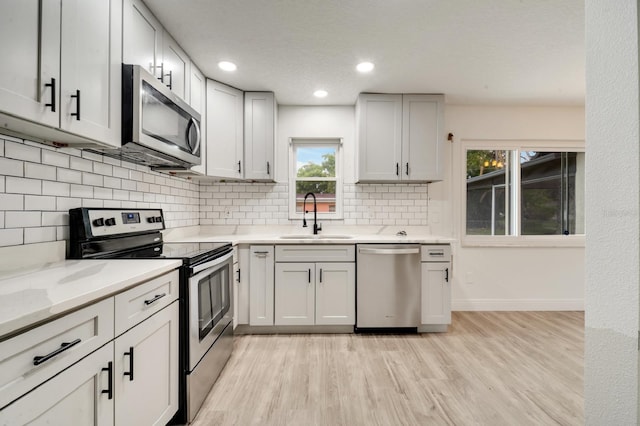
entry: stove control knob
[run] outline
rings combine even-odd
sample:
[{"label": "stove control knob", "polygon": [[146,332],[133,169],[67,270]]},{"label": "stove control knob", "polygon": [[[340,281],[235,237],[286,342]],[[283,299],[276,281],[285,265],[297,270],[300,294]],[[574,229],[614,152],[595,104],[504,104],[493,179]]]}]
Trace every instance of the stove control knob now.
[{"label": "stove control knob", "polygon": [[115,218],[109,218],[105,220],[106,227],[107,226],[112,226],[116,225],[116,221]]},{"label": "stove control knob", "polygon": [[162,218],[161,216],[157,216],[156,218],[155,216],[155,222],[158,223],[162,223]]},{"label": "stove control knob", "polygon": [[93,220],[93,222],[92,222],[95,227],[100,227],[105,225],[104,219],[103,218],[100,218]]},{"label": "stove control knob", "polygon": [[147,220],[148,223],[154,223],[155,221],[155,217],[148,217]]}]

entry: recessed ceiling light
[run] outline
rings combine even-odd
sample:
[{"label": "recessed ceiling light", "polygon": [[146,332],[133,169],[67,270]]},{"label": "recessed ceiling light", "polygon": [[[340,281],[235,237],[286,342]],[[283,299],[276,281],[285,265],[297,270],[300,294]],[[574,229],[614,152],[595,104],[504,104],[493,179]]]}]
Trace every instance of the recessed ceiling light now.
[{"label": "recessed ceiling light", "polygon": [[225,71],[235,71],[237,68],[236,64],[226,61],[222,61],[218,63],[219,68]]},{"label": "recessed ceiling light", "polygon": [[314,92],[314,96],[319,98],[323,98],[327,96],[328,94],[328,92],[324,90],[317,90]]},{"label": "recessed ceiling light", "polygon": [[356,68],[358,71],[362,73],[371,72],[374,68],[375,67],[373,63],[369,62],[361,62],[363,63],[359,63]]}]

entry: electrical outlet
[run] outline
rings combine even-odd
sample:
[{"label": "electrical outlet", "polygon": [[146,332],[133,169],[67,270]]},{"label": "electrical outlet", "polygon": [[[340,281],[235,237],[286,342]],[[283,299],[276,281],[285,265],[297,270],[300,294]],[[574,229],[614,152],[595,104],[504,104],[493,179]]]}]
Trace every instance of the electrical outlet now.
[{"label": "electrical outlet", "polygon": [[228,209],[226,212],[225,210],[225,217],[229,218],[230,216],[231,218],[231,213]]}]

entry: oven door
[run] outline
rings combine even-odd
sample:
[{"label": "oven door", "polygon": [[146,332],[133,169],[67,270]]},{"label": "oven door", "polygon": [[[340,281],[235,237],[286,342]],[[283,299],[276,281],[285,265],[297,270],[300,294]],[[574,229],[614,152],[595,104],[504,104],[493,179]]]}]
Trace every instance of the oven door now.
[{"label": "oven door", "polygon": [[198,363],[220,335],[228,324],[233,321],[233,285],[232,281],[233,253],[231,252],[219,258],[194,267],[194,274],[188,280],[189,308],[189,363],[188,370],[193,371]]}]

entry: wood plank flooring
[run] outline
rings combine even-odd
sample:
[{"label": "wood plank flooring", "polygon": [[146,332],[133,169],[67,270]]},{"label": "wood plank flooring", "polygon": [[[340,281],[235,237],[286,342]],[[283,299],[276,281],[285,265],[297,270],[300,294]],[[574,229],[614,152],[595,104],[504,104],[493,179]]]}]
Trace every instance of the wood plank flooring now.
[{"label": "wood plank flooring", "polygon": [[233,355],[208,397],[193,425],[212,425],[554,425],[583,425],[583,370],[584,316],[583,312],[454,312],[450,332],[418,335],[264,335],[236,336]]}]

